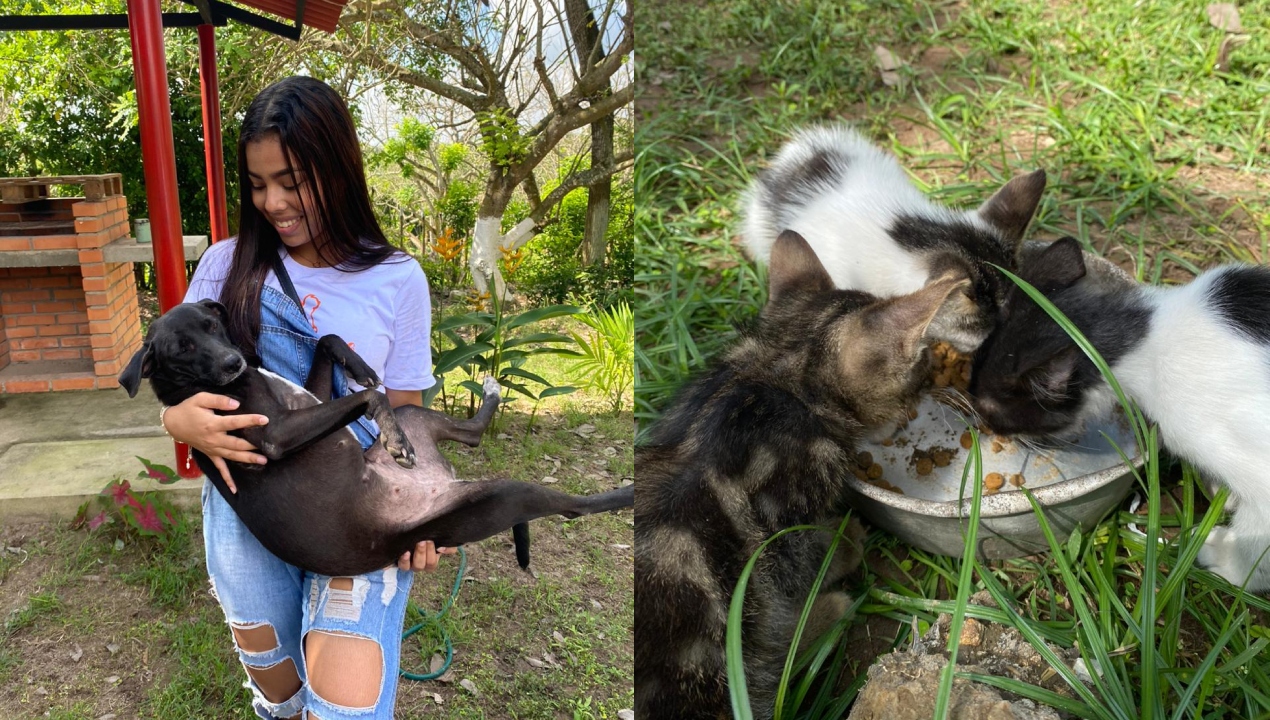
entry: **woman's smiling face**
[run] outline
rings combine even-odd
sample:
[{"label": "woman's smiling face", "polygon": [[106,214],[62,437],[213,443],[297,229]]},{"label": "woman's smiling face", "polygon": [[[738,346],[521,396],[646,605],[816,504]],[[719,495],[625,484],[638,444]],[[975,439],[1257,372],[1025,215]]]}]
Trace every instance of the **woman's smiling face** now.
[{"label": "woman's smiling face", "polygon": [[316,214],[310,215],[317,207],[313,179],[305,177],[301,171],[296,170],[294,176],[279,139],[274,136],[249,143],[245,148],[252,203],[278,233],[281,240],[294,255],[316,256],[316,248],[311,245],[321,232],[320,221]]}]

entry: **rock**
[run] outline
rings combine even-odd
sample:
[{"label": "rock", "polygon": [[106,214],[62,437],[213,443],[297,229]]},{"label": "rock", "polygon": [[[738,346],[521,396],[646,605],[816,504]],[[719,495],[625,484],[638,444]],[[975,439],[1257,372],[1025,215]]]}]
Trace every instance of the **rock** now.
[{"label": "rock", "polygon": [[118,683],[120,679],[118,675],[113,675],[105,678],[105,681],[107,684],[114,685]]},{"label": "rock", "polygon": [[120,645],[113,643],[106,644],[106,648],[112,656],[116,654],[120,649]]},{"label": "rock", "polygon": [[983,636],[983,629],[981,624],[976,620],[972,618],[965,618],[960,635],[960,644],[963,646],[977,646],[982,642]]},{"label": "rock", "polygon": [[432,698],[437,705],[442,705],[444,702],[443,697],[438,693],[432,693]]},{"label": "rock", "polygon": [[618,453],[617,448],[609,446],[604,448],[602,452],[606,457],[611,458],[616,457]]},{"label": "rock", "polygon": [[82,658],[83,654],[82,648],[77,644],[74,649],[70,654],[70,658],[75,662],[78,662]]},{"label": "rock", "polygon": [[590,603],[593,610],[597,611],[602,611],[603,607],[599,601],[594,599],[590,599]]},{"label": "rock", "polygon": [[[848,720],[927,720],[933,716],[941,672],[947,661],[939,654],[918,655],[907,652],[894,652],[880,657],[868,671],[868,679],[854,704]],[[1027,700],[1007,701],[992,687],[955,678],[950,703],[949,720],[1060,720],[1058,713],[1051,708],[1038,706]]]},{"label": "rock", "polygon": [[527,657],[526,659],[527,663],[536,668],[542,668],[546,667],[546,663],[543,661],[535,657]]},{"label": "rock", "polygon": [[622,709],[618,711],[617,716],[620,720],[634,720],[635,716],[633,710],[629,709]]},{"label": "rock", "polygon": [[560,482],[557,478],[550,476],[543,477],[541,482],[544,484],[554,484]]},{"label": "rock", "polygon": [[113,713],[110,713],[99,717],[97,720],[116,720],[117,715]]},{"label": "rock", "polygon": [[37,686],[34,691],[38,695],[44,696],[48,694],[48,691],[42,686]]},{"label": "rock", "polygon": [[466,690],[474,696],[478,696],[478,692],[475,683],[469,679],[464,679],[459,682],[460,686]]},{"label": "rock", "polygon": [[552,632],[553,639],[562,644],[566,641],[564,637],[558,630]]}]

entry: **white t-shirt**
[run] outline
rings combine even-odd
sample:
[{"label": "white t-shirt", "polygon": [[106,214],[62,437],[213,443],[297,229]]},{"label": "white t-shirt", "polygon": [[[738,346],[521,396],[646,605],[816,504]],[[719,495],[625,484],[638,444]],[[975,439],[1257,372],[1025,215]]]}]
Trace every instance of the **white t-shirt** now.
[{"label": "white t-shirt", "polygon": [[[282,250],[286,269],[302,302],[305,315],[317,335],[337,334],[375,370],[382,382],[381,388],[410,391],[427,389],[434,384],[430,346],[430,304],[427,280],[418,262],[399,252],[376,266],[357,272],[347,272],[328,267],[312,268],[301,265]],[[201,258],[184,299],[186,303],[205,299],[220,300],[221,291],[231,266],[236,237],[212,245]],[[265,284],[283,292],[276,276],[270,271]],[[350,381],[350,387],[361,388]]]}]

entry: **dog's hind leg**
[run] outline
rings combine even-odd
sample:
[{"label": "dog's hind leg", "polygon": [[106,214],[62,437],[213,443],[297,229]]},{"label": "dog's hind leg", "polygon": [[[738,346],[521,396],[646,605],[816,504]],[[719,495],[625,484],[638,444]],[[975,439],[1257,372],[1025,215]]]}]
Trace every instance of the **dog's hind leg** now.
[{"label": "dog's hind leg", "polygon": [[440,546],[450,547],[480,540],[540,517],[556,514],[571,518],[578,516],[630,507],[634,499],[634,485],[602,493],[585,496],[574,496],[537,485],[507,480],[455,483],[446,490],[429,513],[431,517],[406,534],[412,541],[432,539]]},{"label": "dog's hind leg", "polygon": [[493,377],[487,376],[483,383],[483,397],[481,406],[472,418],[459,422],[447,414],[425,409],[428,430],[434,441],[449,440],[460,442],[473,447],[478,446],[485,431],[492,420],[500,403],[501,387]]}]

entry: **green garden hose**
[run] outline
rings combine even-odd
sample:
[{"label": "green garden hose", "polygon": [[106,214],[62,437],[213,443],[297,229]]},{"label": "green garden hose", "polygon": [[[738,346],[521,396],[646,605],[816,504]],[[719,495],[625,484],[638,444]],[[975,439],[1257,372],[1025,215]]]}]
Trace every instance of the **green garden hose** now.
[{"label": "green garden hose", "polygon": [[448,599],[440,610],[432,616],[419,609],[412,600],[408,607],[413,609],[423,617],[423,621],[406,630],[402,636],[403,642],[429,624],[437,624],[445,644],[446,652],[444,663],[438,670],[423,674],[410,673],[403,669],[400,670],[400,675],[408,680],[419,681],[431,680],[440,677],[450,668],[453,658],[453,646],[449,632],[443,627],[439,627],[439,622],[452,606],[458,595],[465,572],[466,566],[466,554],[463,548],[459,546],[459,565],[454,584]]}]

